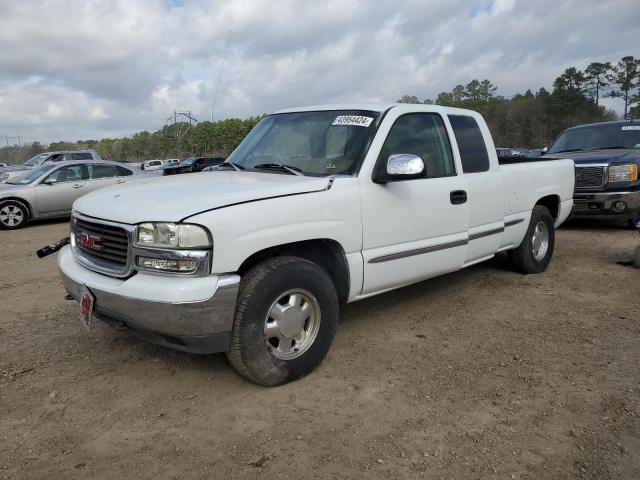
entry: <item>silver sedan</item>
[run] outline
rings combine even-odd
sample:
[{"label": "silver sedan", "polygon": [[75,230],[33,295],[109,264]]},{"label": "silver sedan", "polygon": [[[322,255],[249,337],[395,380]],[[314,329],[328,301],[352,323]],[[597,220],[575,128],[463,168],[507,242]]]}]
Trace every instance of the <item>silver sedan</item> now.
[{"label": "silver sedan", "polygon": [[82,195],[103,187],[140,178],[144,176],[119,163],[103,161],[82,162],[64,161],[64,162],[44,164],[18,177],[12,178],[7,182],[0,185],[0,229],[16,229],[25,226],[30,220],[61,217],[69,216],[73,202]]}]

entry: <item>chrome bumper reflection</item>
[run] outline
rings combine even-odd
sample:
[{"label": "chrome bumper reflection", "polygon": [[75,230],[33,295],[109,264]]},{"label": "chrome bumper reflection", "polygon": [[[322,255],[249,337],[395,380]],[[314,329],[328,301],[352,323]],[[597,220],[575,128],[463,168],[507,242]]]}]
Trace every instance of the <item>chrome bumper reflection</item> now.
[{"label": "chrome bumper reflection", "polygon": [[[135,327],[170,335],[187,336],[201,336],[229,332],[232,328],[234,314],[240,279],[239,275],[224,275],[219,278],[217,288],[212,297],[202,302],[182,303],[165,303],[131,298],[106,292],[87,286],[95,298],[95,309],[94,313],[97,318],[105,318],[111,320],[118,320]],[[82,285],[73,280],[61,272],[65,287],[68,292],[75,300],[79,302]]]}]

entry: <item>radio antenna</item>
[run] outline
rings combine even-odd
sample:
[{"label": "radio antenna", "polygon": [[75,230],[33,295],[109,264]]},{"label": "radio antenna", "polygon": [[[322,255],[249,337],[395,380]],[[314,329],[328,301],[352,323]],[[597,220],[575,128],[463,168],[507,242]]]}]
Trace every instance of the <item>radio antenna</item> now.
[{"label": "radio antenna", "polygon": [[229,30],[226,46],[218,78],[215,90],[212,104],[211,117],[211,121],[213,124],[214,116],[214,110],[217,98],[219,88],[223,71],[225,64],[229,46],[230,42],[231,30]]}]

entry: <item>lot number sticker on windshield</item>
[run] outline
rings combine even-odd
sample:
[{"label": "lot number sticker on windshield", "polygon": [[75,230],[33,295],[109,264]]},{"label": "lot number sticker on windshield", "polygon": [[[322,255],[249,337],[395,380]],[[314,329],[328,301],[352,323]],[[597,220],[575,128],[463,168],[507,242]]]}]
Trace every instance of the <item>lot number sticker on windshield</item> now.
[{"label": "lot number sticker on windshield", "polygon": [[365,127],[369,127],[373,119],[372,117],[362,116],[338,116],[331,125],[359,126]]},{"label": "lot number sticker on windshield", "polygon": [[624,126],[623,125],[622,130],[640,130],[640,125],[634,125],[630,126]]}]

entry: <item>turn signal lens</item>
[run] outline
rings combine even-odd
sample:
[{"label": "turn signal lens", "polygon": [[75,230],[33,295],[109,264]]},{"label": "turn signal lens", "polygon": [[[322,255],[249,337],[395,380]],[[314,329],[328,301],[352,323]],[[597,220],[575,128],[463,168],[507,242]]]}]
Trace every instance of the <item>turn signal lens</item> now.
[{"label": "turn signal lens", "polygon": [[139,256],[137,258],[137,266],[145,269],[169,272],[181,272],[186,273],[195,271],[197,267],[197,262],[193,260],[165,259]]}]

